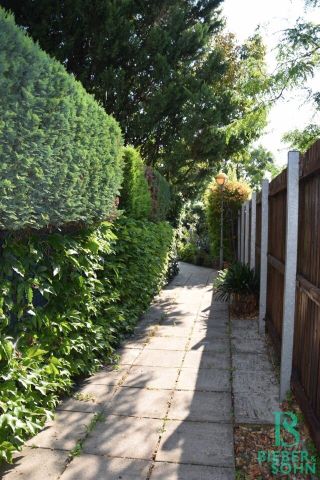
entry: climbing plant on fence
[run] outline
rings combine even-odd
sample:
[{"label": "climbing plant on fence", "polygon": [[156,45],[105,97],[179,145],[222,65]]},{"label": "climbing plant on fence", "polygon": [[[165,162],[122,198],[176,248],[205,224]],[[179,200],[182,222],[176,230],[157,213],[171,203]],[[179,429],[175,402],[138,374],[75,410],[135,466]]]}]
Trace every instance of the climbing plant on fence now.
[{"label": "climbing plant on fence", "polygon": [[0,132],[1,137],[0,190],[0,229],[19,229],[28,227],[37,228],[49,225],[60,225],[71,222],[89,222],[105,219],[112,210],[122,177],[121,152],[122,138],[119,126],[67,71],[64,67],[40,49],[14,22],[13,17],[0,8],[0,85],[1,107]]}]

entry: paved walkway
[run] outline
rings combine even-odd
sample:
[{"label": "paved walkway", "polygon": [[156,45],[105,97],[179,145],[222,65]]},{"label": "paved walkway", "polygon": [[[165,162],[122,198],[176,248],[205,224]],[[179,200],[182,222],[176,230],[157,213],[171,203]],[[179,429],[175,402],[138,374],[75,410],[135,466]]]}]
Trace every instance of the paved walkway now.
[{"label": "paved walkway", "polygon": [[[260,389],[265,388],[264,381],[270,381],[270,371],[263,341],[257,335],[255,322],[233,323],[231,333],[226,304],[212,302],[213,270],[182,264],[180,273],[159,296],[137,327],[135,335],[128,340],[119,352],[119,367],[113,370],[106,368],[88,379],[74,397],[63,402],[54,420],[39,434],[28,442],[27,447],[18,455],[14,467],[2,477],[7,480],[117,480],[231,480],[235,479],[233,436],[234,413],[237,422],[259,423],[263,415],[270,423],[275,398],[261,403]],[[235,411],[233,411],[232,378],[233,367],[234,401]],[[260,349],[258,362],[253,357],[257,357],[256,349]],[[252,374],[258,390],[252,384]]]}]

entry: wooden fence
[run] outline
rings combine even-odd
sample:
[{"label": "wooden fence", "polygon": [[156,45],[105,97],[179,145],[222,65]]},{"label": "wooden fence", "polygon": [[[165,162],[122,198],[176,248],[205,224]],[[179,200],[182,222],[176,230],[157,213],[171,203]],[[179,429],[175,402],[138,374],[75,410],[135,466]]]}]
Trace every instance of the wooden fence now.
[{"label": "wooden fence", "polygon": [[[244,262],[251,256],[246,251],[250,242],[246,237],[247,230],[243,224],[249,219],[251,233],[254,228],[256,233],[255,244],[254,266],[261,274],[260,310],[259,315],[260,326],[265,327],[272,340],[281,359],[281,383],[286,386],[286,375],[294,391],[309,425],[318,449],[320,449],[320,139],[305,154],[298,156],[294,151],[297,165],[296,186],[293,173],[290,181],[290,152],[288,167],[268,185],[267,194],[264,207],[261,192],[256,195],[256,222],[252,217],[249,206],[243,207],[245,211],[239,222],[239,236],[241,240],[238,255],[239,259]],[[262,246],[263,226],[267,226],[266,248]],[[264,286],[263,269],[266,265],[266,289]],[[293,274],[293,289],[288,288]],[[262,219],[263,213],[267,208],[268,214]],[[297,248],[295,248],[295,231],[297,235]],[[283,400],[285,388],[280,395]],[[288,227],[290,234],[286,235]]]}]

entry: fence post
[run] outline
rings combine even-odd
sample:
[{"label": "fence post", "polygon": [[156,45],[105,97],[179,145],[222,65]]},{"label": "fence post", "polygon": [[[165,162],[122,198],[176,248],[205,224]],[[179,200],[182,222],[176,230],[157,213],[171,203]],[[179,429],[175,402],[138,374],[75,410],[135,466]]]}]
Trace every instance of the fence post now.
[{"label": "fence post", "polygon": [[298,220],[299,198],[299,151],[290,151],[288,155],[287,182],[287,204],[286,227],[286,256],[285,267],[284,290],[284,303],[283,316],[282,337],[281,358],[280,381],[280,401],[284,400],[290,388],[291,375],[292,371],[292,364],[294,333],[295,309],[296,285],[297,257],[298,237]]},{"label": "fence post", "polygon": [[243,264],[244,260],[245,242],[245,206],[246,205],[242,204],[241,209],[241,261]]},{"label": "fence post", "polygon": [[237,223],[237,244],[238,248],[237,253],[237,261],[240,261],[241,259],[241,211],[239,208],[238,212]]},{"label": "fence post", "polygon": [[255,258],[256,238],[256,192],[252,192],[251,209],[251,237],[250,258],[250,267],[251,269],[255,269]]},{"label": "fence post", "polygon": [[244,261],[247,266],[249,262],[249,224],[250,216],[249,212],[250,208],[250,203],[248,200],[245,204],[245,256]]},{"label": "fence post", "polygon": [[262,183],[261,208],[261,241],[260,264],[260,287],[259,310],[259,333],[265,333],[266,299],[267,301],[267,266],[268,258],[267,260],[268,242],[268,205],[269,185],[269,181],[265,178]]}]

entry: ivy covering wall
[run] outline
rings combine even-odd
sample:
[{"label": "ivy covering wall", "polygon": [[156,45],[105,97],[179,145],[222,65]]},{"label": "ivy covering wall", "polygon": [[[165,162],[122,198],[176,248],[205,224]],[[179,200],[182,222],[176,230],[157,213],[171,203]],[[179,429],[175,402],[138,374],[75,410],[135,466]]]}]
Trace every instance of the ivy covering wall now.
[{"label": "ivy covering wall", "polygon": [[110,363],[114,350],[124,335],[132,331],[138,319],[165,281],[174,230],[166,223],[152,223],[123,217],[113,225],[105,223],[98,227],[75,234],[63,235],[59,234],[35,235],[20,240],[8,237],[4,243],[0,259],[1,266],[0,275],[1,310],[0,345],[0,457],[10,461],[13,452],[21,446],[24,440],[38,431],[50,415],[62,392],[69,389],[75,376],[93,373],[100,365]]}]

